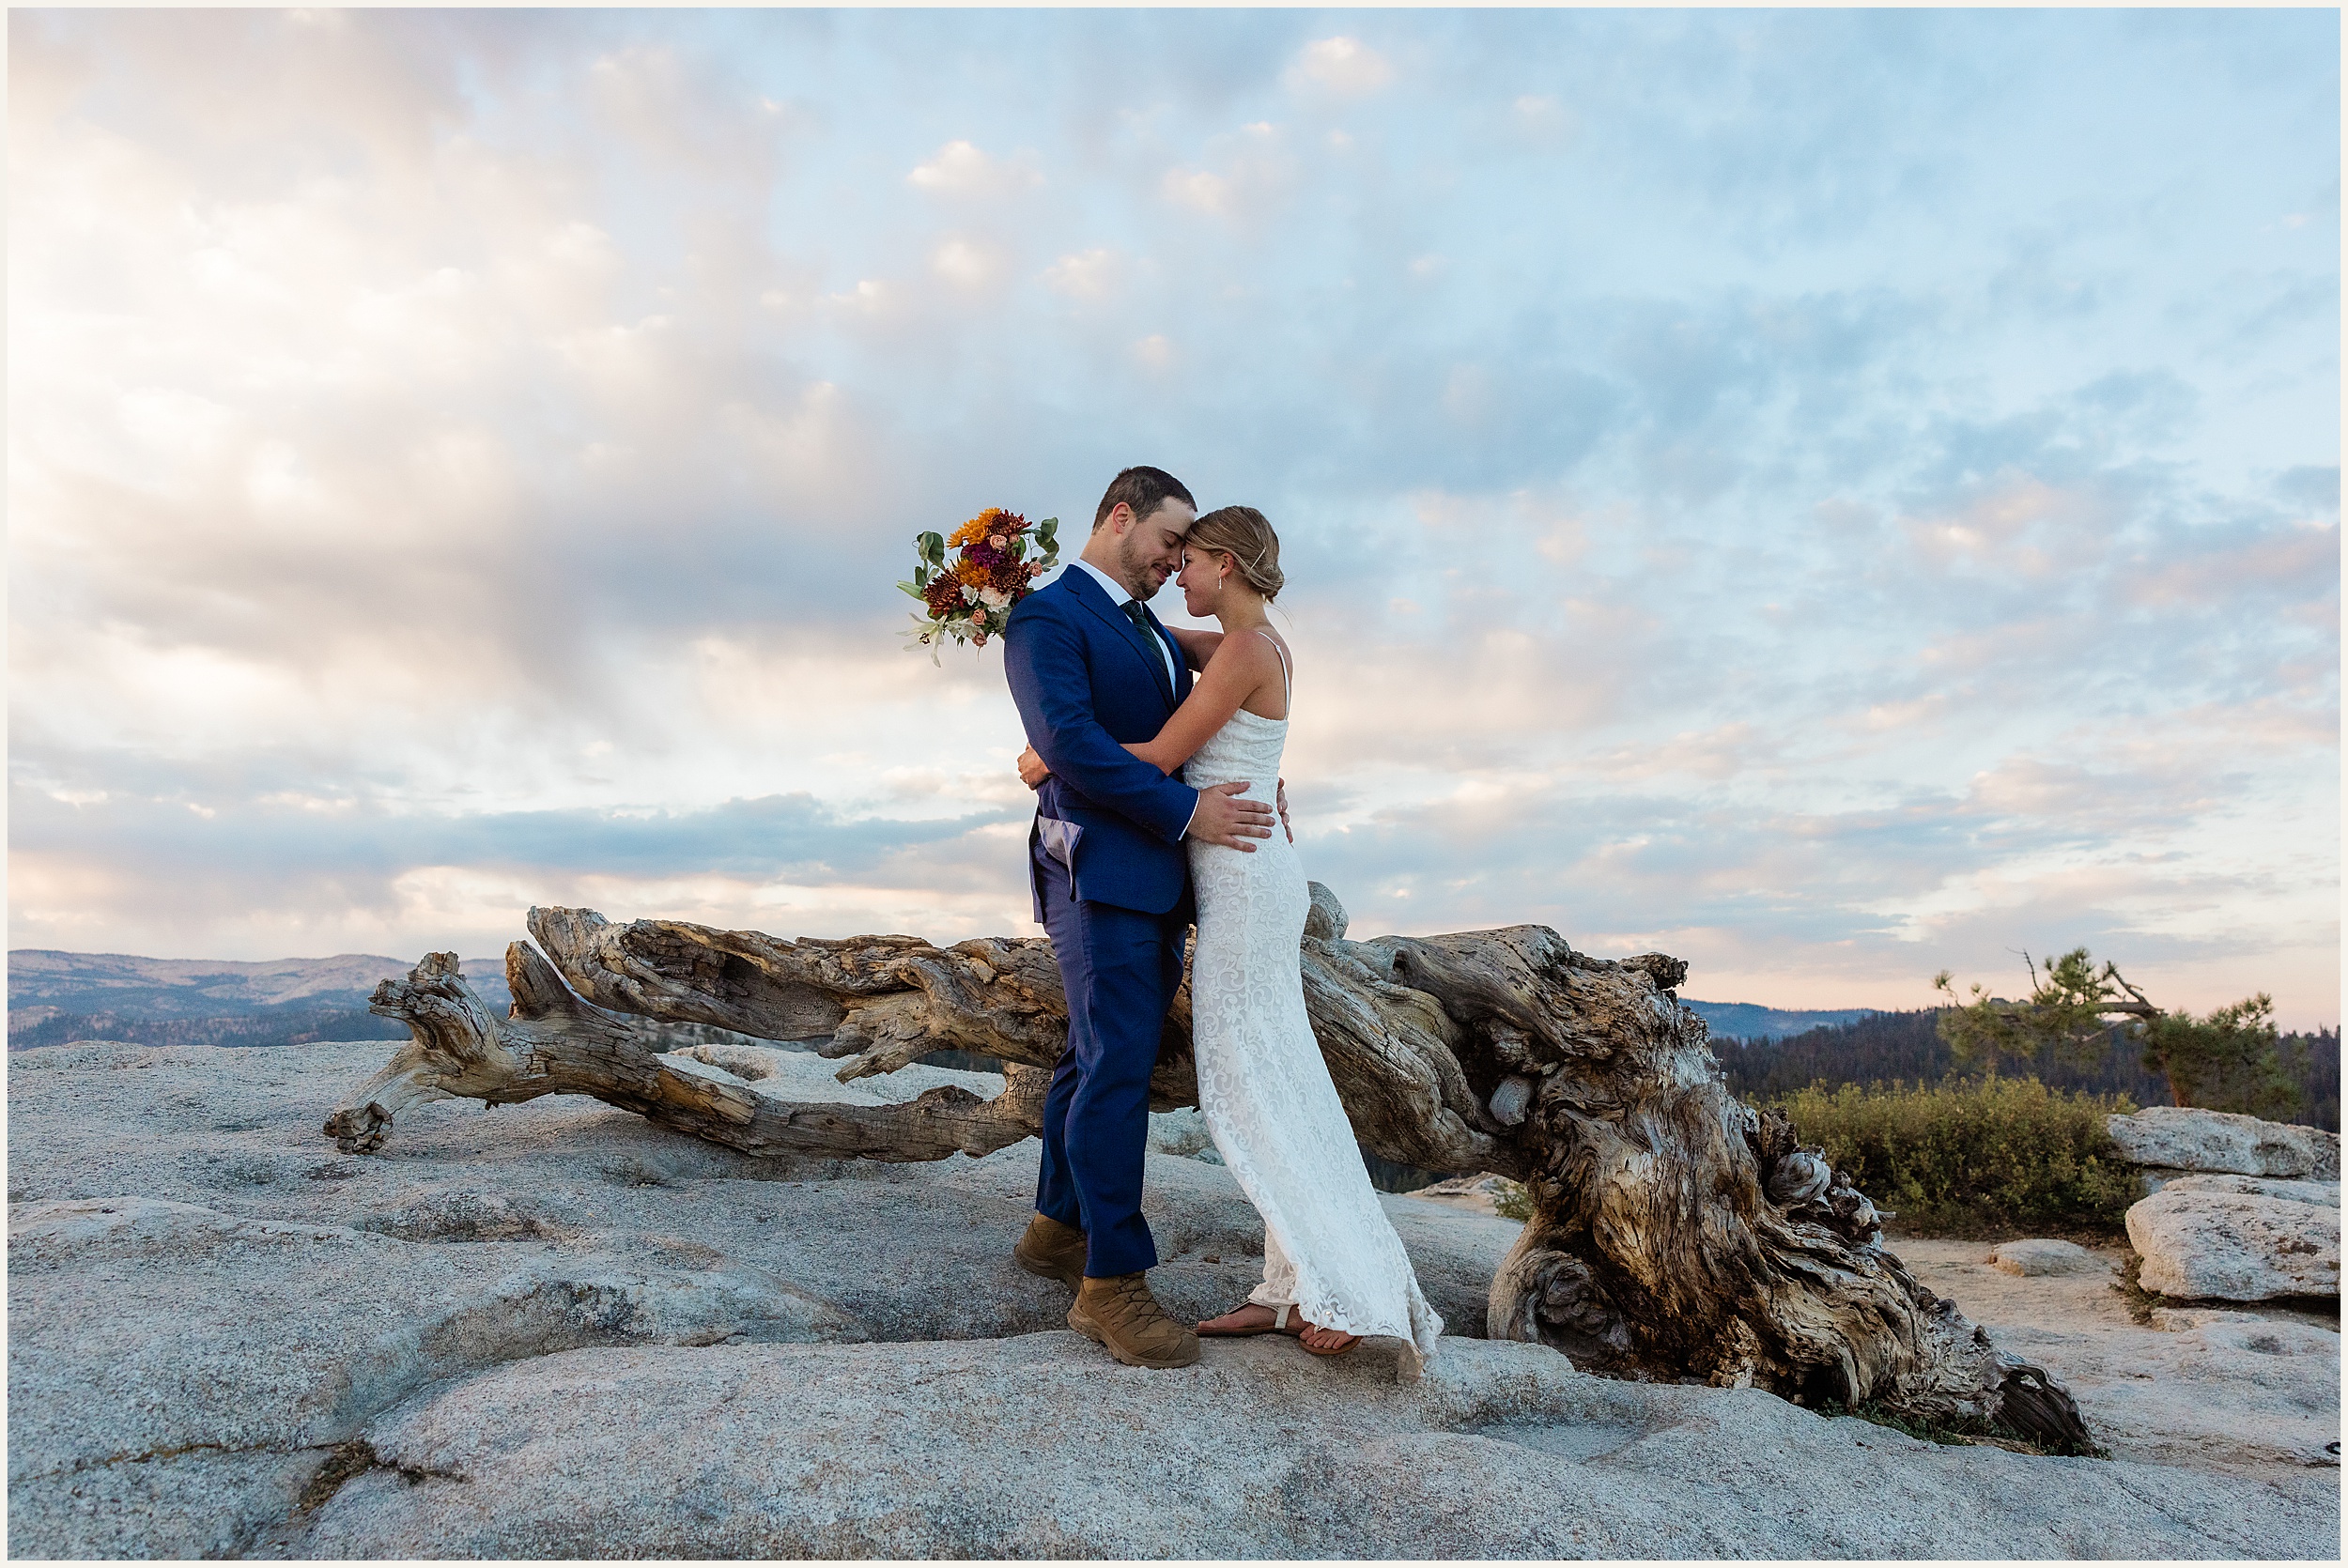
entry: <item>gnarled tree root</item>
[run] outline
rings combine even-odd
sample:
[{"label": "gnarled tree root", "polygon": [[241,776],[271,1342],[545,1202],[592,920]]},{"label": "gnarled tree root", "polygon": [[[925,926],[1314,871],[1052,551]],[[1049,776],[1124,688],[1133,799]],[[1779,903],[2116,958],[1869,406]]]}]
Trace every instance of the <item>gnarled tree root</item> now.
[{"label": "gnarled tree root", "polygon": [[496,1019],[462,978],[454,954],[431,954],[403,981],[385,981],[372,994],[369,1010],[408,1022],[414,1036],[383,1070],[348,1098],[328,1118],[324,1129],[345,1153],[370,1152],[383,1144],[397,1112],[416,1100],[457,1097],[513,1104],[549,1094],[581,1094],[643,1115],[664,1127],[750,1154],[920,1160],[991,1153],[1038,1131],[1046,1074],[1030,1069],[1012,1072],[1002,1093],[987,1100],[953,1085],[935,1088],[904,1104],[786,1103],[712,1075],[688,1057],[657,1053],[630,1024],[572,995],[543,957],[517,942],[507,952],[508,979],[516,1000],[511,1019]]},{"label": "gnarled tree root", "polygon": [[[1686,965],[1663,955],[1597,961],[1542,927],[1352,943],[1337,901],[1318,885],[1301,956],[1308,1013],[1334,1082],[1365,1149],[1422,1169],[1507,1174],[1526,1183],[1534,1214],[1491,1285],[1486,1332],[1552,1345],[1585,1369],[1614,1376],[1764,1388],[1807,1405],[1877,1406],[1911,1418],[2000,1422],[2061,1453],[2093,1451],[2074,1403],[2043,1370],[2007,1355],[1883,1249],[1876,1208],[1774,1113],[1756,1113],[1727,1093],[1700,1019],[1676,998]],[[453,1095],[507,1103],[550,1093],[585,1093],[687,1133],[749,1152],[921,1161],[994,1151],[1037,1130],[1044,1084],[1066,1041],[1066,1003],[1048,941],[990,938],[942,948],[905,936],[796,942],[665,920],[612,925],[588,910],[533,909],[529,928],[553,963],[521,942],[508,948],[514,1017],[492,1019],[442,954],[375,992],[372,1010],[408,1021],[416,1038],[333,1114],[326,1129],[348,1151],[376,1148],[406,1103]],[[902,1105],[784,1104],[651,1050],[619,1013],[814,1043],[848,1081],[948,1048],[1002,1058],[1008,1084],[993,1100],[942,1088]],[[1151,1088],[1155,1106],[1197,1103],[1187,987],[1170,1012]]]}]

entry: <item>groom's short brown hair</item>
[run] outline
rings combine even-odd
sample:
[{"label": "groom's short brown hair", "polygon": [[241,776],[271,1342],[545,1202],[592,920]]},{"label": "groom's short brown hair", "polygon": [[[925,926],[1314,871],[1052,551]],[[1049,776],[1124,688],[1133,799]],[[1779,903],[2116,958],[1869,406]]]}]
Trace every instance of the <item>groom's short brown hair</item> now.
[{"label": "groom's short brown hair", "polygon": [[1128,506],[1136,520],[1146,520],[1168,499],[1178,500],[1196,512],[1197,502],[1189,490],[1173,475],[1153,467],[1137,466],[1125,469],[1113,479],[1097,508],[1093,527],[1097,531],[1119,503]]}]

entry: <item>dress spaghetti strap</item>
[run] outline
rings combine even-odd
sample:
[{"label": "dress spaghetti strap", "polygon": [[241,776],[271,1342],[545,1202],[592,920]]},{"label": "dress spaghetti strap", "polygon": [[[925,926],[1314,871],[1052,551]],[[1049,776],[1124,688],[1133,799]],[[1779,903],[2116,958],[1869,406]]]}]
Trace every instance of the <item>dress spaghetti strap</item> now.
[{"label": "dress spaghetti strap", "polygon": [[1273,645],[1282,666],[1284,680],[1284,705],[1283,719],[1286,719],[1292,705],[1292,678],[1287,653],[1278,641],[1266,630],[1259,628],[1259,635],[1263,637]]}]

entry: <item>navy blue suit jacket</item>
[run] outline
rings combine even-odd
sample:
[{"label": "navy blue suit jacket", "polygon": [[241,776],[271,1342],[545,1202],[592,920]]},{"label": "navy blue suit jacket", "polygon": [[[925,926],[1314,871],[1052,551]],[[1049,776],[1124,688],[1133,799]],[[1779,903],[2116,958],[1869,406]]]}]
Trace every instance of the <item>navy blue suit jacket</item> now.
[{"label": "navy blue suit jacket", "polygon": [[[1193,680],[1180,649],[1151,614],[1151,634],[1172,662],[1172,683],[1157,650],[1089,574],[1073,565],[1014,607],[1004,635],[1006,673],[1029,742],[1052,771],[1040,792],[1031,845],[1043,831],[1066,841],[1074,897],[1153,915],[1171,911],[1188,889],[1187,855],[1181,842],[1197,805],[1197,792],[1122,748],[1153,738],[1188,693]],[[1044,916],[1030,853],[1030,877],[1039,923]]]}]

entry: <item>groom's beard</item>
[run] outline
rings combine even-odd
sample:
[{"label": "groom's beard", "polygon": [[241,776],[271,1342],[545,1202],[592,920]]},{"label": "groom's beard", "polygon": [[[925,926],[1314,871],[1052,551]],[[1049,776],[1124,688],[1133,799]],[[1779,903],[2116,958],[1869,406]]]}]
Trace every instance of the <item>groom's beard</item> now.
[{"label": "groom's beard", "polygon": [[1115,570],[1107,574],[1125,584],[1125,592],[1145,604],[1156,597],[1175,570],[1161,559],[1155,559],[1155,547],[1141,542],[1141,530],[1148,527],[1151,537],[1158,535],[1158,529],[1149,523],[1138,523],[1118,544]]},{"label": "groom's beard", "polygon": [[1160,563],[1145,558],[1130,559],[1120,550],[1119,560],[1119,578],[1135,598],[1145,603],[1151,599],[1172,574]]}]

